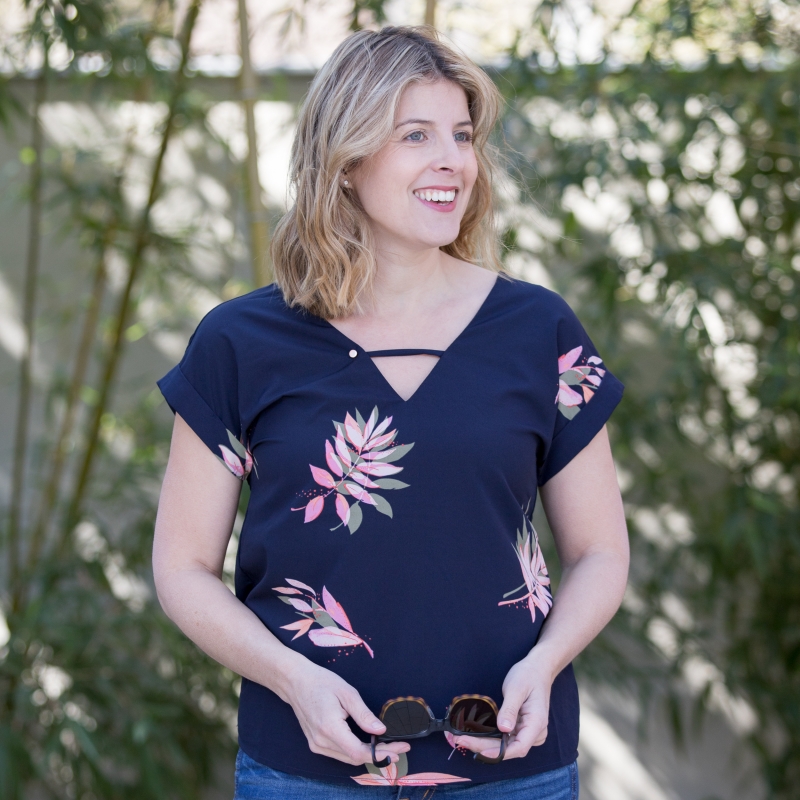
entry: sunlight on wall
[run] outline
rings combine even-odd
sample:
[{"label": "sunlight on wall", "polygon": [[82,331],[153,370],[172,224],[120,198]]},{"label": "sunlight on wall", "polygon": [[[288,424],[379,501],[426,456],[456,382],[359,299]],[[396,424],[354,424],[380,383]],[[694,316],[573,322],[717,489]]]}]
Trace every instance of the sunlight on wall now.
[{"label": "sunlight on wall", "polygon": [[591,768],[584,779],[596,800],[678,800],[672,793],[667,794],[641,762],[630,747],[604,719],[583,702],[581,710],[580,750],[592,759]]}]

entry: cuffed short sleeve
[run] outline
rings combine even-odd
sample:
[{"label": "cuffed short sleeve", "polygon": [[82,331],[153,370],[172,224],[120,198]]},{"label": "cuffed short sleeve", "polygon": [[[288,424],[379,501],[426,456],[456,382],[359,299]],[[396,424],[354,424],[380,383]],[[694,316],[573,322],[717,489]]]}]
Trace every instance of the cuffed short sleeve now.
[{"label": "cuffed short sleeve", "polygon": [[220,461],[237,477],[244,480],[252,469],[252,460],[242,428],[239,411],[238,370],[235,350],[225,329],[223,308],[219,306],[205,317],[194,333],[181,362],[157,382],[158,386],[172,411],[180,415]]},{"label": "cuffed short sleeve", "polygon": [[581,324],[565,302],[557,329],[557,362],[558,382],[554,389],[556,410],[553,436],[539,472],[538,482],[541,486],[567,465],[600,431],[622,398],[624,386],[608,369]]}]

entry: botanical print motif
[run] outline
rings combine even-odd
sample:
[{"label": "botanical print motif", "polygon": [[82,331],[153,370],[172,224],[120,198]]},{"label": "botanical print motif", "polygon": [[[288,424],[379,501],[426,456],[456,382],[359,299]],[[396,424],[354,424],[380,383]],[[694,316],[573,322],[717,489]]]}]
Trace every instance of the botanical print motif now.
[{"label": "botanical print motif", "polygon": [[247,478],[254,466],[254,460],[252,455],[248,449],[240,442],[230,430],[226,429],[228,437],[232,450],[223,444],[218,445],[223,457],[216,456],[237,478],[243,481]]},{"label": "botanical print motif", "polygon": [[328,491],[313,497],[307,505],[292,510],[305,510],[304,523],[311,522],[321,514],[326,499],[335,492],[335,509],[342,523],[330,530],[335,530],[345,524],[352,535],[363,521],[362,503],[373,507],[379,512],[391,518],[393,514],[392,507],[384,497],[372,490],[397,490],[407,488],[409,484],[387,477],[398,473],[404,469],[393,464],[409,452],[415,444],[394,445],[397,429],[386,432],[392,421],[391,415],[378,424],[379,412],[376,406],[366,422],[357,409],[355,419],[347,412],[344,423],[333,421],[337,434],[325,442],[326,461],[329,471],[309,464],[314,481]]},{"label": "botanical print motif", "polygon": [[[548,588],[550,584],[550,580],[543,556],[539,545],[538,536],[531,521],[523,509],[523,531],[517,530],[517,542],[514,549],[521,567],[524,583],[515,589],[503,595],[504,601],[498,602],[498,606],[526,602],[534,624],[536,621],[536,608],[540,610],[545,618],[553,603],[551,592]],[[527,588],[527,592],[524,596],[509,600],[504,599],[515,594],[523,588]]]},{"label": "botanical print motif", "polygon": [[[323,585],[321,605],[313,588],[297,580],[286,578],[289,587],[272,587],[279,595],[279,599],[295,608],[302,619],[280,627],[287,630],[297,631],[292,641],[307,633],[310,640],[316,645],[322,647],[352,647],[363,645],[371,657],[375,658],[373,651],[367,643],[354,633],[352,626],[343,608]],[[320,628],[313,628],[315,624]]]},{"label": "botanical print motif", "polygon": [[351,776],[359,785],[372,786],[431,786],[439,784],[461,782],[470,782],[472,779],[441,773],[429,772],[408,774],[408,763],[406,753],[401,753],[398,762],[393,763],[386,767],[379,768],[370,763],[365,764],[368,773],[357,776]]},{"label": "botanical print motif", "polygon": [[588,403],[601,383],[606,370],[602,368],[603,361],[597,356],[591,356],[581,365],[577,364],[583,350],[583,346],[578,346],[558,358],[559,386],[556,398],[559,411],[570,420],[578,414],[582,403]]}]

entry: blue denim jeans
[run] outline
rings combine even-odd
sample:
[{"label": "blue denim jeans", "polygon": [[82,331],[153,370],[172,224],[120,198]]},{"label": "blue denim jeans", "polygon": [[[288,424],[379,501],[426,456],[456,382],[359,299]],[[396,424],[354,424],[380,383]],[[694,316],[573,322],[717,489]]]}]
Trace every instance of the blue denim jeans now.
[{"label": "blue denim jeans", "polygon": [[274,770],[255,761],[240,750],[236,759],[235,800],[393,800],[397,798],[405,800],[464,800],[578,800],[579,786],[577,763],[533,776],[478,784],[455,784],[425,787],[402,786],[396,787],[379,787],[351,786],[311,779]]}]

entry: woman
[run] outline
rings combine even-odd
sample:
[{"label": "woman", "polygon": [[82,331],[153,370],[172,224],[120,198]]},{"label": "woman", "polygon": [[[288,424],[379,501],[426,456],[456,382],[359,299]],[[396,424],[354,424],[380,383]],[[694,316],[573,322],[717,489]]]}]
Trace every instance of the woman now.
[{"label": "woman", "polygon": [[[238,799],[386,797],[393,785],[407,797],[451,793],[463,798],[518,797],[560,800],[577,797],[578,698],[571,662],[613,616],[623,596],[628,564],[627,531],[604,423],[621,398],[622,386],[606,369],[576,318],[558,295],[502,275],[492,223],[492,152],[487,140],[498,116],[499,95],[486,74],[424,29],[391,28],[354,34],[340,46],[314,80],[301,113],[291,164],[296,200],[276,231],[272,249],[276,284],[218,306],[200,324],[181,363],[158,384],[177,416],[155,533],[154,568],[159,597],[167,614],[208,654],[243,677],[239,716]],[[498,713],[471,720],[490,736],[458,735],[472,726],[430,722],[430,736],[399,741],[375,713],[395,698],[437,718],[459,694],[503,701]],[[555,603],[531,516],[538,486],[555,538],[564,576]],[[244,478],[252,491],[239,543],[235,598],[219,579]]]}]

